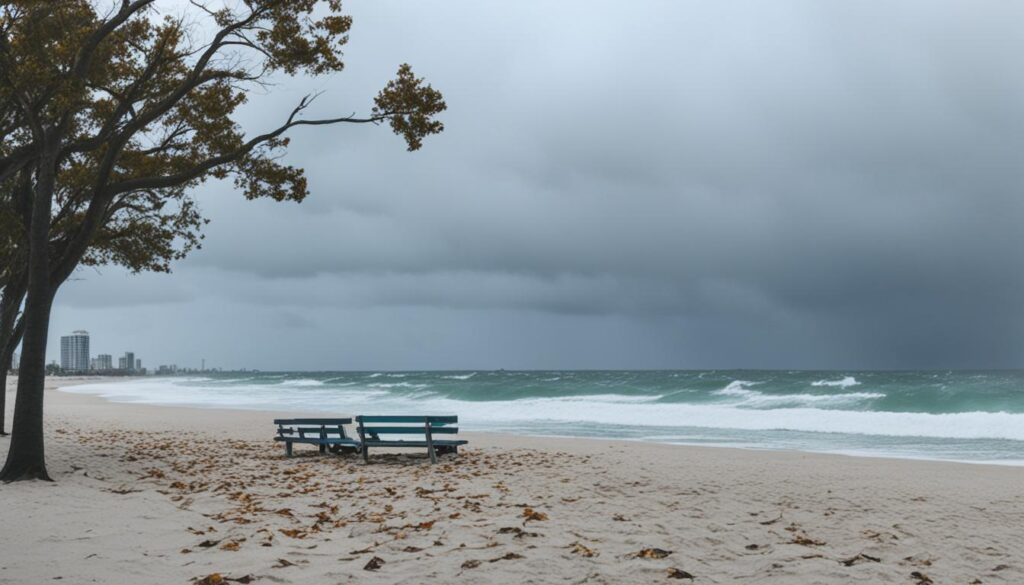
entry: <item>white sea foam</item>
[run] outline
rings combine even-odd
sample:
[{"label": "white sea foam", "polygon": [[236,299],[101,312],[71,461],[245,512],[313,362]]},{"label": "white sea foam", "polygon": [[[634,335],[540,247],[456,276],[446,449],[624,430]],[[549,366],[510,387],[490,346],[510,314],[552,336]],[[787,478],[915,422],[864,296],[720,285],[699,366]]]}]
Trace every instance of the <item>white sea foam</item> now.
[{"label": "white sea foam", "polygon": [[[881,393],[859,392],[835,394],[811,394],[807,393],[787,394],[770,394],[746,388],[757,383],[746,381],[736,380],[729,383],[726,387],[714,392],[715,395],[724,396],[732,398],[731,405],[748,408],[772,408],[777,409],[784,406],[795,407],[826,407],[835,408],[843,406],[852,406],[861,402],[882,398],[887,395]],[[845,387],[853,384],[840,384],[853,378],[848,378],[828,385]],[[820,386],[825,385],[817,383],[813,384]]]},{"label": "white sea foam", "polygon": [[286,380],[278,383],[279,386],[308,387],[319,386],[323,386],[324,382],[319,380],[311,379],[300,379],[296,380]]},{"label": "white sea foam", "polygon": [[336,378],[330,378],[323,381],[325,385],[329,384],[329,385],[337,387],[342,387],[355,385],[360,382],[354,381],[341,381],[344,380],[348,380],[348,378],[342,377],[338,377]]},{"label": "white sea foam", "polygon": [[1024,441],[1024,414],[997,412],[972,412],[945,414],[828,410],[807,407],[766,410],[747,409],[724,405],[707,405],[672,403],[636,403],[549,398],[499,402],[438,401],[434,408],[456,412],[468,422],[548,420],[558,422],[578,422],[647,427],[689,427],[762,431],[776,430],[902,437],[922,437],[968,439],[1004,439]]},{"label": "white sea foam", "polygon": [[432,385],[421,383],[399,382],[393,383],[374,383],[368,384],[368,387],[373,388],[408,388],[421,389],[428,388]]},{"label": "white sea foam", "polygon": [[740,380],[733,380],[726,387],[714,392],[716,393],[714,394],[732,396],[749,396],[755,392],[750,390],[746,387],[757,384],[757,382],[753,382]]},{"label": "white sea foam", "polygon": [[344,410],[345,405],[352,403],[364,404],[375,401],[386,400],[391,394],[386,390],[361,387],[355,388],[344,388],[310,385],[304,392],[287,392],[288,387],[277,384],[239,384],[214,386],[203,383],[197,384],[195,379],[175,378],[157,378],[121,382],[76,385],[62,389],[67,392],[76,393],[95,394],[112,401],[167,405],[288,411],[293,410]]},{"label": "white sea foam", "polygon": [[853,406],[862,402],[876,399],[885,398],[886,394],[863,392],[822,395],[805,393],[776,395],[755,393],[745,398],[739,405],[750,408],[777,408],[783,406],[799,407],[803,406],[816,407],[826,407],[835,408],[845,406]]},{"label": "white sea foam", "polygon": [[663,396],[651,395],[600,394],[587,394],[585,395],[572,395],[560,397],[525,399],[513,401],[505,401],[502,403],[515,403],[526,402],[534,400],[541,401],[550,401],[568,403],[595,403],[618,404],[639,404],[656,402]]},{"label": "white sea foam", "polygon": [[478,372],[472,372],[472,373],[461,375],[446,375],[441,377],[445,379],[460,380],[466,380],[470,379],[475,376]]},{"label": "white sea foam", "polygon": [[858,385],[861,383],[851,376],[847,376],[839,380],[819,380],[811,383],[811,385],[815,387],[838,387],[845,388]]},{"label": "white sea foam", "polygon": [[[190,406],[258,409],[278,412],[303,411],[392,414],[413,412],[458,414],[464,425],[479,429],[503,427],[513,429],[549,423],[571,435],[572,425],[613,425],[635,434],[651,427],[654,434],[664,434],[669,429],[713,429],[751,431],[796,431],[804,433],[838,433],[886,437],[922,437],[942,439],[1000,439],[1024,441],[1024,414],[1001,412],[967,412],[944,414],[827,409],[822,406],[836,407],[836,400],[861,402],[883,396],[875,393],[769,395],[745,388],[750,382],[737,381],[716,393],[730,400],[709,404],[658,402],[659,396],[634,396],[622,394],[585,395],[496,401],[457,400],[422,391],[430,384],[393,383],[351,387],[313,386],[302,392],[282,392],[282,386],[253,384],[213,385],[198,379],[171,378],[88,384],[69,387],[68,392],[97,394],[116,401]],[[757,408],[757,401],[775,401],[773,409]],[[395,393],[393,387],[421,390],[411,393]]]}]

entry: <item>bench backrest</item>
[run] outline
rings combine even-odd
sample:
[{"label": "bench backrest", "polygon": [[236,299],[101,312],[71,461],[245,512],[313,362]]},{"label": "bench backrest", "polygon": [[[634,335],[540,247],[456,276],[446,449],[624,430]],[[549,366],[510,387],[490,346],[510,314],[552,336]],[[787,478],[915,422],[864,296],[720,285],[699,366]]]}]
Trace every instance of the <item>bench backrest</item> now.
[{"label": "bench backrest", "polygon": [[458,417],[453,415],[443,416],[414,416],[400,415],[394,416],[362,415],[356,417],[360,437],[363,441],[368,437],[378,436],[386,434],[414,434],[419,435],[454,434],[458,434]]},{"label": "bench backrest", "polygon": [[340,438],[347,438],[343,426],[352,423],[352,418],[320,419],[306,418],[299,419],[275,419],[273,423],[278,425],[278,435],[284,437],[290,436],[303,438],[336,436]]}]

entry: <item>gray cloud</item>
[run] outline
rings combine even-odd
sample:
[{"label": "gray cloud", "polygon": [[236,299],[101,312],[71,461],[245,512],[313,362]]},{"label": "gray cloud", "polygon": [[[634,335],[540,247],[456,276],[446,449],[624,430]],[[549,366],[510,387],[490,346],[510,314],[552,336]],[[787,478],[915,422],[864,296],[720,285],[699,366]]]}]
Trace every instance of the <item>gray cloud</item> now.
[{"label": "gray cloud", "polygon": [[[58,299],[57,332],[123,312],[128,306],[163,329],[162,342],[149,341],[147,331],[118,327],[110,336],[180,361],[195,357],[180,348],[204,336],[204,356],[230,366],[293,368],[384,367],[1007,367],[1021,365],[1024,273],[1018,265],[1024,213],[1024,77],[1019,72],[1024,6],[997,2],[707,3],[650,1],[639,2],[522,2],[505,5],[465,2],[351,3],[355,21],[346,72],[329,80],[284,80],[267,95],[253,96],[243,123],[259,131],[308,91],[323,90],[316,115],[363,110],[399,62],[408,61],[447,95],[446,132],[412,155],[382,127],[297,131],[288,159],[308,171],[313,195],[301,205],[244,201],[226,185],[208,184],[200,198],[212,222],[206,248],[176,267],[176,275],[124,279],[116,270],[70,284]],[[254,335],[281,342],[244,350]]]}]

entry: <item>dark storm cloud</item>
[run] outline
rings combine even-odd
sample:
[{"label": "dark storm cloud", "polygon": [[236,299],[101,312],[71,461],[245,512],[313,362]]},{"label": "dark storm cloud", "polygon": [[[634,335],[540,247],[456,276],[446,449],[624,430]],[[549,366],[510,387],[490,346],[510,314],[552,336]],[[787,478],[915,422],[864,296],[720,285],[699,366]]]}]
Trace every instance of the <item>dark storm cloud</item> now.
[{"label": "dark storm cloud", "polygon": [[[1024,173],[1020,164],[1024,146],[1023,5],[995,2],[592,2],[349,2],[355,19],[346,72],[330,80],[283,79],[268,95],[253,96],[243,122],[254,131],[265,128],[308,91],[323,90],[316,116],[362,111],[399,62],[408,61],[447,96],[446,132],[412,155],[383,128],[297,131],[287,160],[307,168],[312,194],[302,205],[248,202],[222,184],[204,186],[203,207],[213,221],[205,249],[180,265],[175,276],[124,280],[105,277],[69,287],[60,300],[67,305],[154,303],[154,285],[183,306],[169,328],[243,328],[245,308],[263,315],[263,335],[283,339],[273,350],[282,367],[339,367],[331,350],[308,349],[333,329],[363,336],[358,362],[383,367],[477,366],[556,367],[949,367],[1021,365],[1024,274],[1018,259],[1024,246]],[[233,309],[188,320],[188,308],[233,302]],[[384,330],[434,340],[402,349]],[[488,343],[474,343],[477,328],[489,330]]]}]

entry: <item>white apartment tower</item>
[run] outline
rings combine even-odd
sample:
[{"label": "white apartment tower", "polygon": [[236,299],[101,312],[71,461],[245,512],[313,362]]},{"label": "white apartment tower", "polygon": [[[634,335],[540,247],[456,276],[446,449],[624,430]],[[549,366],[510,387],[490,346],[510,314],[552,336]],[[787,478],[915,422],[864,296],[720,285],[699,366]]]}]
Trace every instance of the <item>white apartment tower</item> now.
[{"label": "white apartment tower", "polygon": [[61,368],[66,371],[76,371],[83,372],[89,370],[90,363],[89,342],[89,335],[87,331],[79,330],[73,331],[71,335],[61,337]]},{"label": "white apartment tower", "polygon": [[96,358],[96,370],[113,370],[113,357],[109,354],[99,354]]}]

